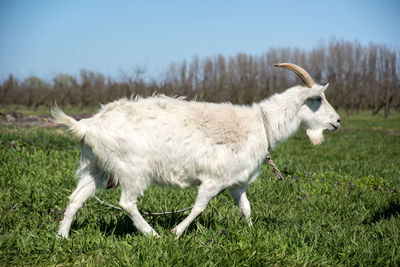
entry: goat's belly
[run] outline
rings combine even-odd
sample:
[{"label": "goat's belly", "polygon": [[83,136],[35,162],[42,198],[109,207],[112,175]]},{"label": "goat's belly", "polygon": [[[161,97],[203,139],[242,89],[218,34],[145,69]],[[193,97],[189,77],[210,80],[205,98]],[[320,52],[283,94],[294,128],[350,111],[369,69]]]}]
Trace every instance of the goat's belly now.
[{"label": "goat's belly", "polygon": [[201,182],[199,178],[192,175],[188,174],[185,170],[176,168],[177,169],[165,170],[164,170],[160,172],[152,179],[155,184],[172,186],[177,187],[184,188],[193,186],[197,186],[201,184]]}]

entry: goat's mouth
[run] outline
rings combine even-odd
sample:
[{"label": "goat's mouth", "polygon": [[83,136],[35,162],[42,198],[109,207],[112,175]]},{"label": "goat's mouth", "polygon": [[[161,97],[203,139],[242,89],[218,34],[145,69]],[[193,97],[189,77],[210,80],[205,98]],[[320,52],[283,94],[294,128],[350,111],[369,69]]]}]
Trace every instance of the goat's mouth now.
[{"label": "goat's mouth", "polygon": [[330,123],[330,126],[332,126],[332,129],[329,130],[333,131],[336,131],[340,126],[340,124],[336,125],[332,123]]}]

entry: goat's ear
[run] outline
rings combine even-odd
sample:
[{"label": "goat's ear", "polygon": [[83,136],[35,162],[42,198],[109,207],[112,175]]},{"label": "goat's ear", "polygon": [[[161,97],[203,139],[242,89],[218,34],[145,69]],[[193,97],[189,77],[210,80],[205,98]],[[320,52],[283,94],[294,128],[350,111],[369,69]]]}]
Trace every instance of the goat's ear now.
[{"label": "goat's ear", "polygon": [[325,84],[327,85],[318,85],[319,88],[316,90],[315,94],[318,95],[319,95],[323,94],[328,87],[329,85],[329,83]]},{"label": "goat's ear", "polygon": [[328,88],[329,84],[325,84],[327,85],[315,85],[311,88],[307,88],[305,97],[306,99],[309,98],[320,96],[324,93],[327,88]]},{"label": "goat's ear", "polygon": [[322,93],[325,92],[326,89],[328,88],[329,84],[328,82],[326,85],[320,87],[322,87]]}]

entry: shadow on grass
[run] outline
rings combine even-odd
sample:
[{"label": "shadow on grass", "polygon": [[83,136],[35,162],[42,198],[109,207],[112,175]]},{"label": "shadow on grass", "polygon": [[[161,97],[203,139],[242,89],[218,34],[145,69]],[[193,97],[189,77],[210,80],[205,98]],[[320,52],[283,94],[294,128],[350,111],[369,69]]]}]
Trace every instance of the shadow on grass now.
[{"label": "shadow on grass", "polygon": [[127,235],[137,235],[141,233],[135,228],[131,219],[126,215],[121,215],[123,216],[119,216],[116,220],[113,220],[109,222],[102,220],[99,226],[100,227],[100,231],[106,235],[107,236],[114,235],[119,237],[123,237]]},{"label": "shadow on grass", "polygon": [[[138,230],[137,230],[129,216],[122,214],[116,218],[108,221],[101,219],[99,225],[99,230],[107,236],[111,236],[112,235],[120,237],[124,237],[127,235],[139,235],[142,233]],[[152,227],[157,230],[157,226],[164,229],[170,230],[173,228],[187,216],[184,214],[172,214],[170,215],[157,216],[145,215],[144,218],[150,225]],[[84,222],[80,224],[73,224],[71,228],[77,229],[86,227]]]},{"label": "shadow on grass", "polygon": [[[101,232],[108,236],[115,235],[113,236],[123,237],[127,235],[141,235],[140,231],[137,230],[132,221],[127,215],[122,215],[110,222],[103,220],[101,220],[99,227]],[[157,228],[161,228],[168,231],[172,230],[176,226],[188,215],[184,213],[182,214],[174,214],[158,216],[153,215],[145,215],[144,218],[157,232]],[[205,218],[201,215],[193,221],[184,232],[187,233],[196,232],[198,227],[196,221],[202,226],[207,228],[211,228],[215,227],[216,221],[208,216]],[[73,225],[74,229],[80,228],[84,228],[84,223],[79,225]]]},{"label": "shadow on grass", "polygon": [[[125,215],[123,215],[109,221],[107,221],[103,218],[99,218],[99,222],[97,223],[99,227],[100,232],[104,233],[107,236],[116,235],[114,236],[123,237],[127,235],[136,235],[140,234],[138,230],[134,227],[133,223],[129,217]],[[90,226],[96,222],[86,219],[80,222],[76,220],[73,221],[71,227],[71,232],[75,230],[83,230],[86,228],[90,228]]]},{"label": "shadow on grass", "polygon": [[400,215],[400,207],[399,203],[395,202],[390,202],[384,209],[380,210],[371,216],[371,218],[365,220],[363,223],[366,224],[376,223],[382,220],[390,219],[392,217],[399,217]]}]

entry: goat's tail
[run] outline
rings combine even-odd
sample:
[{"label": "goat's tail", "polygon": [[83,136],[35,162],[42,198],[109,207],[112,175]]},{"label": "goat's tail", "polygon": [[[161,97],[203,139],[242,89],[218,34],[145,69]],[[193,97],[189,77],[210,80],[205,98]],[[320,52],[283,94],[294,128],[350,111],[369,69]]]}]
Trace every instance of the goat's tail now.
[{"label": "goat's tail", "polygon": [[84,139],[86,132],[86,125],[83,124],[77,121],[73,118],[67,115],[56,105],[55,105],[51,107],[51,115],[56,123],[67,126],[69,131],[73,133],[74,135],[80,139]]}]

